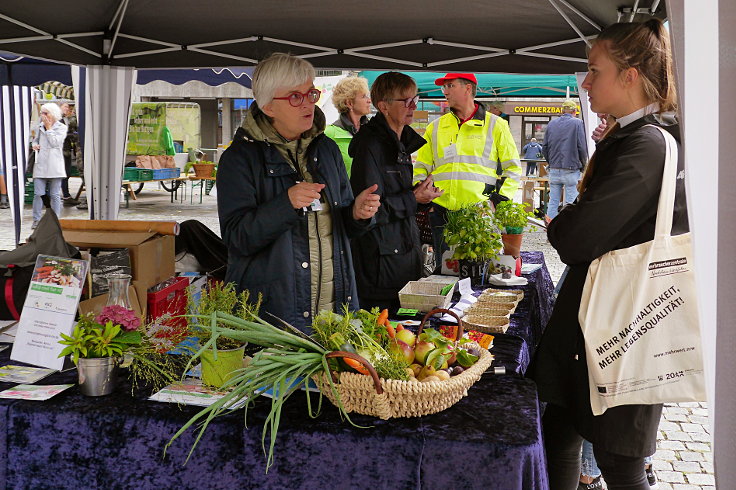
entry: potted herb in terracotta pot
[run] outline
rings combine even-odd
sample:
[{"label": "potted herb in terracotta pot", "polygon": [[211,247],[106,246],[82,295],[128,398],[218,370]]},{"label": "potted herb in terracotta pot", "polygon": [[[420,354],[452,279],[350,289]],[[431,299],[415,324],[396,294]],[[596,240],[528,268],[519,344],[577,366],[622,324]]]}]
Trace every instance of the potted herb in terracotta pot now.
[{"label": "potted herb in terracotta pot", "polygon": [[520,251],[523,233],[528,224],[528,218],[535,216],[526,210],[526,205],[522,203],[518,203],[508,200],[497,204],[493,219],[502,233],[501,237],[504,247],[504,254],[516,257],[520,256]]},{"label": "potted herb in terracotta pot", "polygon": [[494,223],[490,202],[486,201],[475,205],[466,206],[456,211],[448,211],[447,222],[444,231],[445,240],[450,247],[454,247],[453,258],[458,259],[460,264],[459,273],[461,278],[470,277],[473,284],[483,284],[487,271],[489,261],[497,256],[501,248],[501,240]]},{"label": "potted herb in terracotta pot", "polygon": [[[220,387],[230,379],[235,371],[243,367],[245,343],[223,336],[217,336],[213,341],[212,330],[202,328],[200,323],[192,318],[189,324],[190,334],[199,340],[202,375],[203,384]],[[236,293],[233,283],[225,285],[220,282],[210,283],[207,288],[202,290],[198,298],[193,297],[192,290],[188,290],[189,311],[194,315],[209,316],[218,311],[231,313],[241,318],[251,321],[257,316],[261,301],[261,296],[252,305],[249,301],[249,292]]]}]

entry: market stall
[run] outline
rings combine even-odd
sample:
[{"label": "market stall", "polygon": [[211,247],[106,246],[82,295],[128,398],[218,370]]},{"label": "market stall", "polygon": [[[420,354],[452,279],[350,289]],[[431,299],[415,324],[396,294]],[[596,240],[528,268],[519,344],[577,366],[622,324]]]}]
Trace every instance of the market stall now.
[{"label": "market stall", "polygon": [[[0,418],[6,422],[0,430],[0,445],[8,449],[0,454],[0,482],[11,488],[39,486],[53,473],[60,487],[97,486],[113,481],[120,486],[165,487],[181,486],[187,488],[244,486],[261,488],[326,486],[341,481],[361,488],[390,486],[432,488],[547,488],[545,459],[541,435],[541,416],[534,383],[519,376],[525,369],[551,312],[552,283],[540,252],[522,253],[525,263],[538,263],[541,267],[525,276],[524,297],[512,316],[510,329],[494,338],[494,367],[505,367],[505,374],[491,369],[469,391],[467,396],[445,411],[423,417],[383,420],[351,413],[356,427],[341,419],[338,410],[325,399],[320,417],[310,419],[304,393],[295,394],[284,406],[273,465],[266,474],[266,463],[261,444],[261,429],[271,404],[260,398],[248,415],[248,427],[244,429],[241,410],[213,420],[187,464],[183,465],[197,433],[191,430],[174,442],[163,458],[164,445],[198,408],[146,401],[150,391],[137,390],[133,396],[127,379],[109,396],[94,398],[82,396],[76,386],[44,402],[0,399]],[[73,384],[77,378],[75,370],[51,375],[41,384]],[[8,350],[0,353],[0,365],[9,364]],[[11,383],[0,383],[0,391],[11,387]],[[490,470],[479,477],[477,467]]]}]

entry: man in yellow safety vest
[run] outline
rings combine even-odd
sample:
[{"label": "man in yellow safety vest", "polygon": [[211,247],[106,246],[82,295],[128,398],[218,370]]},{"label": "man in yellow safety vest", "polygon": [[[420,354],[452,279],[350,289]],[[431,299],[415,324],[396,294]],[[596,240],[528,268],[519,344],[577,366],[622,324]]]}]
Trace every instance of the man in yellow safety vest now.
[{"label": "man in yellow safety vest", "polygon": [[432,228],[436,265],[440,267],[442,252],[448,249],[444,241],[443,234],[448,210],[454,210],[489,199],[495,204],[504,200],[512,199],[520,184],[521,169],[518,151],[506,121],[486,110],[484,106],[474,100],[477,89],[477,78],[471,73],[450,73],[436,80],[434,84],[441,86],[451,110],[428,125],[424,135],[428,143],[419,150],[414,169],[414,185],[434,185],[442,191],[441,195],[433,200],[429,217]]}]

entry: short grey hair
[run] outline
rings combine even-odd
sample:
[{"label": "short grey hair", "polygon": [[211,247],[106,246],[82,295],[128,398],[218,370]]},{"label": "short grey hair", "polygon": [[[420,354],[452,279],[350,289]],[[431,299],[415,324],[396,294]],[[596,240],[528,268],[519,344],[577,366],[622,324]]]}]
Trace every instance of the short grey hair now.
[{"label": "short grey hair", "polygon": [[61,120],[62,116],[61,110],[59,106],[55,103],[46,103],[41,106],[41,111],[46,111],[57,121]]},{"label": "short grey hair", "polygon": [[284,53],[274,53],[257,65],[252,77],[252,90],[259,107],[263,107],[271,102],[278,88],[292,88],[315,79],[316,75],[314,67],[308,62],[300,58]]}]

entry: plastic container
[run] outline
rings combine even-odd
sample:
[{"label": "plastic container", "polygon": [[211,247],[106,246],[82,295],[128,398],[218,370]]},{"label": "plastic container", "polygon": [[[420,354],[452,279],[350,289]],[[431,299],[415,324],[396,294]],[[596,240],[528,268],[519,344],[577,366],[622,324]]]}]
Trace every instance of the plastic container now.
[{"label": "plastic container", "polygon": [[187,319],[179,316],[186,314],[187,299],[186,290],[190,282],[188,277],[176,277],[167,281],[168,285],[159,290],[153,291],[149,291],[147,295],[148,317],[148,321],[154,321],[166,315],[170,315],[171,318],[161,321],[162,325],[169,327],[157,333],[155,337],[164,338],[168,338],[172,344],[172,348],[180,343],[187,335]]},{"label": "plastic container", "polygon": [[161,169],[156,169],[152,170],[153,174],[153,180],[172,179],[180,177],[180,168],[163,168]]},{"label": "plastic container", "polygon": [[125,167],[123,174],[123,180],[128,181],[145,181],[153,179],[153,169],[148,169],[133,167]]}]

